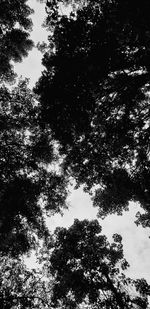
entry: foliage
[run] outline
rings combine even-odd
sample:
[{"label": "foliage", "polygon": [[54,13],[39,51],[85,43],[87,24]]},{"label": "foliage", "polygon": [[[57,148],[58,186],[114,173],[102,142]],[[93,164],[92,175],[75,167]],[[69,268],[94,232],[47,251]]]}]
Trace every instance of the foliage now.
[{"label": "foliage", "polygon": [[147,309],[147,298],[150,292],[149,284],[143,279],[133,280],[125,276],[124,272],[129,265],[123,256],[122,241],[121,236],[116,233],[113,237],[113,243],[110,244],[105,236],[101,234],[101,227],[96,220],[89,222],[88,220],[80,221],[76,219],[73,224],[68,230],[63,228],[57,228],[54,234],[54,243],[50,242],[45,252],[47,255],[42,255],[45,249],[45,244],[41,252],[41,262],[44,262],[43,267],[29,270],[24,263],[23,258],[13,258],[9,255],[0,256],[0,308],[7,309],[21,309],[25,308],[30,309],[66,308],[91,309],[105,308],[109,309],[128,308]]},{"label": "foliage", "polygon": [[124,275],[123,272],[128,266],[127,262],[123,257],[121,236],[116,234],[113,237],[113,242],[111,245],[105,236],[101,234],[101,228],[96,220],[90,222],[86,220],[82,221],[75,220],[74,224],[68,229],[57,228],[54,234],[54,243],[50,242],[51,251],[47,248],[47,256],[41,257],[41,260],[46,266],[29,270],[24,263],[23,258],[13,258],[9,255],[0,256],[0,308],[5,309],[20,309],[24,308],[31,309],[64,308],[92,309],[105,308],[109,309],[116,308],[131,308],[142,309],[147,308],[147,297],[150,292],[149,284],[143,279],[132,280]]},{"label": "foliage", "polygon": [[[149,204],[150,191],[149,178],[149,62],[150,55],[149,40],[150,32],[149,28],[148,1],[144,0],[138,4],[133,0],[69,1],[52,1],[46,0],[47,17],[46,24],[50,31],[49,48],[42,59],[45,69],[35,89],[40,99],[28,89],[27,81],[20,80],[19,84],[11,90],[2,85],[0,89],[0,170],[1,174],[0,185],[0,266],[1,270],[0,281],[0,308],[29,308],[76,308],[109,309],[147,308],[150,291],[149,285],[144,279],[134,280],[126,277],[124,272],[129,266],[123,255],[121,235],[115,234],[111,244],[102,233],[98,221],[76,221],[69,229],[57,228],[52,242],[44,219],[46,214],[59,213],[66,204],[68,174],[76,179],[77,185],[84,184],[87,191],[95,185],[100,185],[94,197],[94,205],[99,206],[99,214],[102,218],[107,214],[116,212],[121,213],[123,209],[127,209],[129,200],[139,201],[147,212],[143,215],[138,215],[138,221],[145,226],[150,225]],[[29,35],[31,24],[29,17],[32,11],[26,4],[26,0],[2,1],[0,16],[0,81],[12,80],[13,74],[12,61],[21,61],[27,54],[32,45]],[[48,257],[41,256],[41,261],[44,265],[43,272],[28,271],[18,256],[36,247],[40,238],[44,239],[44,249]],[[55,140],[59,140],[61,153],[65,154],[62,166],[58,168],[60,159],[57,150]],[[45,274],[46,270],[48,278],[44,281]],[[57,167],[55,172],[53,166]]]},{"label": "foliage", "polygon": [[[123,256],[122,239],[120,235],[116,234],[113,235],[113,242],[110,244],[107,239],[106,236],[101,234],[101,227],[97,220],[91,221],[86,220],[80,221],[76,219],[70,228],[57,228],[54,233],[54,241],[52,253],[50,256],[48,267],[51,273],[54,277],[53,291],[52,298],[53,306],[56,307],[59,303],[64,308],[77,308],[81,304],[87,303],[90,308],[103,308],[147,308],[147,297],[149,294],[149,287],[145,280],[139,280],[135,281],[125,276],[124,271],[129,266],[128,263]],[[144,286],[148,288],[144,290]]]},{"label": "foliage", "polygon": [[1,174],[0,187],[0,202],[1,206],[0,211],[0,251],[4,253],[11,252],[14,256],[22,252],[26,252],[30,247],[34,246],[36,238],[35,233],[40,237],[48,237],[48,231],[45,225],[44,218],[44,213],[52,214],[56,212],[60,212],[65,205],[65,201],[67,193],[67,182],[61,172],[57,173],[47,168],[52,164],[59,164],[57,156],[54,152],[54,142],[51,138],[49,129],[41,130],[38,123],[38,117],[40,108],[36,98],[28,88],[28,82],[21,80],[17,86],[10,90],[5,87],[1,87],[0,92],[0,124],[1,128],[0,137],[1,146],[0,155],[0,170]]},{"label": "foliage", "polygon": [[29,16],[33,11],[27,4],[27,0],[6,0],[8,1],[1,0],[0,3],[1,8],[0,13],[0,82],[5,81],[11,80],[14,78],[14,74],[12,61],[15,62],[20,62],[24,56],[28,56],[28,51],[33,47],[33,43],[29,37],[31,28],[32,26],[32,22]]},{"label": "foliage", "polygon": [[[134,0],[113,1],[106,0],[102,1],[82,1],[79,6],[78,1],[47,1],[47,28],[51,31],[49,37],[49,49],[43,57],[43,64],[45,68],[35,90],[39,94],[42,107],[41,122],[50,124],[54,136],[62,144],[62,152],[66,154],[64,165],[64,170],[75,178],[78,185],[84,184],[86,190],[90,190],[94,185],[99,185],[100,189],[96,193],[94,204],[100,206],[100,214],[104,217],[107,213],[120,212],[127,207],[129,200],[139,201],[146,211],[146,216],[149,217],[149,204],[150,200],[149,181],[150,172],[149,167],[149,86],[150,74],[149,70],[150,48],[149,42],[150,30],[150,23],[148,13],[148,0],[141,1],[137,4]],[[74,7],[68,6],[68,14],[60,10],[60,6],[63,2],[65,6],[72,3]]]},{"label": "foliage", "polygon": [[49,301],[50,283],[47,283],[42,277],[42,272],[34,269],[29,271],[21,259],[14,259],[5,256],[0,258],[0,268],[1,272],[0,279],[0,308],[5,309],[19,309],[17,308],[23,309],[28,308],[26,309],[48,308]]}]

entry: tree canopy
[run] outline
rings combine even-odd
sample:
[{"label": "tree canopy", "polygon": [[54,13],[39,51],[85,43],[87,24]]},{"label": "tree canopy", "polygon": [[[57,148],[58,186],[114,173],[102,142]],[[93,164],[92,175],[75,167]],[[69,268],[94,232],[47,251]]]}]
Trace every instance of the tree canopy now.
[{"label": "tree canopy", "polygon": [[0,213],[0,237],[1,241],[0,248],[0,252],[11,252],[16,255],[23,251],[25,252],[35,244],[35,233],[40,237],[48,236],[48,230],[45,226],[43,212],[51,214],[58,212],[67,204],[65,202],[67,194],[67,182],[61,172],[49,171],[48,166],[58,161],[57,154],[54,153],[54,143],[50,136],[50,131],[42,131],[39,126],[38,122],[39,106],[37,101],[31,90],[28,89],[28,84],[26,80],[20,80],[19,84],[9,91],[6,87],[1,87],[0,94],[1,103],[0,112],[0,123],[1,128],[0,137],[1,146],[0,155],[0,170],[1,174],[0,199],[1,206]]},{"label": "tree canopy", "polygon": [[12,309],[10,308],[17,309],[19,308],[24,309],[31,309],[29,308],[36,309],[40,309],[42,308],[47,309],[50,303],[50,293],[51,281],[47,282],[44,279],[41,271],[36,269],[31,270],[27,269],[27,268],[22,259],[20,258],[15,259],[9,256],[0,257],[0,271],[1,269],[0,278],[0,308],[5,309]]},{"label": "tree canopy", "polygon": [[0,5],[1,9],[0,10],[0,82],[5,81],[12,80],[14,77],[13,62],[20,62],[24,56],[28,56],[28,51],[33,47],[33,43],[29,36],[30,36],[30,32],[32,25],[32,21],[30,16],[33,11],[27,4],[27,0],[1,0]]},{"label": "tree canopy", "polygon": [[[113,242],[110,244],[107,239],[106,236],[101,234],[102,229],[97,220],[90,221],[86,220],[80,221],[76,219],[73,225],[67,229],[65,228],[57,228],[54,233],[54,241],[52,253],[50,256],[48,267],[55,279],[52,289],[52,303],[55,309],[58,304],[64,308],[80,308],[79,305],[87,304],[91,308],[121,308],[147,308],[149,291],[148,285],[144,279],[138,280],[133,280],[126,277],[124,272],[127,268],[129,266],[123,255],[122,240],[121,236],[117,234],[113,234]],[[142,285],[144,288],[142,291]]]},{"label": "tree canopy", "polygon": [[54,232],[53,239],[46,248],[42,248],[37,256],[43,265],[38,268],[28,269],[22,258],[13,258],[9,254],[0,256],[0,294],[1,308],[6,309],[31,308],[48,309],[46,308],[81,309],[96,309],[100,308],[107,309],[130,309],[144,309],[148,308],[148,297],[150,293],[150,288],[147,282],[143,279],[138,279],[134,280],[126,276],[124,272],[129,266],[123,255],[122,240],[121,236],[117,234],[113,234],[113,242],[109,243],[105,235],[100,234],[102,230],[97,220],[90,221],[86,220],[80,221],[76,219],[71,227],[67,229],[58,227]]},{"label": "tree canopy", "polygon": [[60,212],[62,208],[66,206],[65,202],[67,194],[67,181],[64,177],[61,171],[55,172],[53,168],[49,169],[50,164],[55,165],[59,159],[55,147],[55,143],[51,136],[51,132],[48,126],[43,130],[39,125],[40,105],[37,98],[29,88],[29,84],[28,80],[21,80],[17,84],[12,87],[8,86],[6,82],[14,81],[15,74],[13,68],[13,63],[22,61],[23,57],[27,56],[29,51],[33,47],[33,43],[29,36],[32,29],[32,21],[30,17],[33,11],[29,6],[26,0],[21,0],[3,1],[0,1],[0,103],[0,141],[1,145],[0,152],[0,205],[0,253],[4,255],[10,253],[14,256],[18,255],[27,251],[31,248],[35,247],[37,237],[46,239],[49,234],[44,217],[46,213],[53,214],[51,213]]},{"label": "tree canopy", "polygon": [[[127,208],[130,200],[139,201],[145,210],[145,214],[138,215],[137,222],[150,227],[150,216],[149,205],[150,201],[149,136],[150,36],[149,1],[145,0],[138,3],[133,0],[96,0],[92,1],[66,0],[46,0],[47,17],[44,25],[49,29],[49,45],[45,47],[45,52],[42,63],[46,67],[33,92],[28,88],[28,80],[21,79],[14,87],[6,87],[6,83],[14,80],[13,62],[19,62],[27,55],[33,44],[29,36],[32,25],[30,17],[32,11],[25,0],[2,1],[0,7],[0,145],[0,262],[0,309],[46,308],[71,309],[79,308],[98,309],[148,309],[148,298],[150,294],[150,287],[145,279],[131,279],[126,276],[126,271],[129,265],[123,255],[122,236],[113,234],[113,241],[109,242],[106,236],[101,234],[102,229],[97,220],[76,220],[69,229],[57,227],[52,238],[45,222],[45,216],[61,212],[66,206],[68,178],[73,177],[79,187],[82,183],[89,193],[95,184],[99,186],[93,199],[93,205],[99,206],[99,216],[103,217],[112,213],[120,213]],[[37,247],[40,252],[38,259],[42,264],[41,270],[28,270],[23,262],[22,255]]]},{"label": "tree canopy", "polygon": [[[43,64],[45,68],[35,90],[39,95],[42,108],[41,123],[49,123],[55,137],[61,144],[62,152],[66,154],[66,158],[64,162],[64,169],[76,179],[78,185],[84,184],[86,189],[90,190],[94,185],[99,185],[100,189],[96,193],[94,205],[100,205],[100,215],[104,216],[108,213],[120,212],[128,206],[129,200],[139,201],[146,212],[145,217],[138,218],[143,222],[149,222],[149,202],[150,198],[149,185],[149,88],[150,74],[149,70],[150,50],[149,40],[150,32],[150,25],[148,13],[149,0],[141,1],[137,4],[134,0],[113,1],[106,0],[102,1],[47,1],[47,17],[46,26],[50,31],[48,48],[43,58]],[[60,9],[62,3],[68,8],[68,13]],[[75,5],[70,8],[70,4]]]}]

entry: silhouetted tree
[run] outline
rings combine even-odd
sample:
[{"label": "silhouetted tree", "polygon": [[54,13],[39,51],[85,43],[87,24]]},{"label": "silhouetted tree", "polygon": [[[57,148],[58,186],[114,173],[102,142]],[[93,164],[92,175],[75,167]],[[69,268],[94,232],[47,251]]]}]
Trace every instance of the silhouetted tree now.
[{"label": "silhouetted tree", "polygon": [[56,212],[60,212],[65,205],[65,201],[67,193],[67,183],[61,171],[56,172],[54,169],[49,170],[50,164],[59,166],[58,156],[54,148],[54,142],[50,136],[50,129],[41,130],[38,123],[39,111],[39,105],[37,99],[29,89],[27,81],[22,81],[10,91],[5,87],[1,87],[0,94],[1,103],[0,110],[0,141],[1,145],[0,154],[0,171],[1,175],[0,184],[0,251],[4,253],[10,252],[14,255],[18,255],[19,253],[26,252],[29,248],[34,246],[36,238],[35,233],[39,237],[48,237],[48,231],[45,225],[44,218],[44,213],[52,214]]},{"label": "silhouetted tree", "polygon": [[46,282],[43,277],[42,271],[35,269],[31,270],[27,269],[27,268],[22,259],[12,259],[9,255],[4,257],[0,257],[0,271],[1,269],[0,278],[0,308],[3,309],[12,309],[10,308],[16,309],[20,308],[22,309],[37,308],[41,309],[42,308],[47,308],[50,303],[50,292],[51,282]]},{"label": "silhouetted tree", "polygon": [[86,220],[80,221],[76,219],[73,225],[67,229],[65,228],[57,228],[54,233],[54,243],[52,248],[52,252],[49,258],[49,262],[47,266],[50,272],[54,277],[54,282],[52,290],[52,301],[53,307],[57,307],[58,303],[63,308],[78,308],[79,304],[87,303],[90,308],[121,308],[147,308],[149,291],[149,287],[145,280],[137,280],[135,281],[125,276],[124,271],[129,265],[123,256],[122,239],[120,235],[116,234],[113,235],[113,242],[110,244],[107,239],[106,236],[101,234],[101,227],[97,220],[91,221]]},{"label": "silhouetted tree", "polygon": [[43,265],[29,270],[25,264],[23,258],[13,258],[9,255],[0,256],[0,308],[4,309],[33,308],[45,309],[50,308],[76,308],[95,309],[102,308],[106,309],[119,308],[132,308],[141,309],[148,308],[147,298],[150,293],[150,287],[144,279],[133,280],[125,276],[123,272],[128,266],[127,262],[123,257],[123,253],[121,240],[121,236],[117,234],[113,235],[113,244],[108,243],[106,236],[101,234],[101,228],[96,220],[90,222],[87,220],[81,221],[75,220],[74,224],[68,229],[57,228],[54,234],[54,241],[49,243],[49,248],[44,246],[40,251],[37,257]]},{"label": "silhouetted tree", "polygon": [[[120,212],[127,207],[129,200],[139,201],[146,211],[145,217],[140,217],[138,221],[149,225],[150,188],[149,183],[150,174],[149,163],[149,89],[150,73],[149,69],[150,55],[150,46],[149,42],[150,26],[148,11],[149,0],[141,1],[137,4],[134,0],[112,1],[106,0],[102,1],[47,1],[47,11],[48,15],[46,25],[51,31],[49,38],[49,48],[43,58],[43,64],[45,68],[35,90],[40,96],[40,101],[42,106],[41,123],[48,123],[52,129],[54,137],[59,140],[62,146],[62,152],[66,154],[64,169],[77,180],[77,185],[84,184],[89,191],[95,184],[101,187],[96,193],[94,204],[100,206],[100,214],[106,215],[107,213]],[[59,6],[62,5],[75,4],[74,9],[69,6],[68,14]]]},{"label": "silhouetted tree", "polygon": [[15,62],[20,62],[24,56],[28,56],[28,51],[33,47],[33,43],[29,37],[30,35],[30,31],[32,26],[32,22],[29,16],[33,11],[27,4],[27,0],[19,0],[5,1],[1,0],[0,5],[1,9],[0,10],[0,82],[5,81],[12,80],[14,76],[13,65],[12,61]]}]

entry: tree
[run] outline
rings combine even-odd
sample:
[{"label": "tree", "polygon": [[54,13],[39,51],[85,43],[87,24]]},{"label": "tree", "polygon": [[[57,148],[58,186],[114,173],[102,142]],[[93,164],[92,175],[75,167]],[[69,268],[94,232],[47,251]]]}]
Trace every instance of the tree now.
[{"label": "tree", "polygon": [[[90,190],[94,185],[99,185],[100,189],[96,193],[94,204],[100,206],[100,214],[104,215],[115,212],[120,213],[128,204],[129,200],[139,201],[145,210],[147,221],[142,217],[138,220],[149,225],[149,205],[150,201],[149,180],[150,171],[149,166],[149,89],[150,73],[149,69],[150,49],[149,41],[150,25],[148,13],[148,0],[140,1],[138,5],[134,0],[113,1],[106,0],[102,1],[82,1],[80,6],[78,1],[47,1],[47,28],[51,30],[49,38],[49,48],[43,58],[43,64],[45,68],[35,90],[39,94],[42,107],[41,122],[50,124],[54,137],[58,139],[65,154],[64,169],[76,179],[78,185],[84,184],[86,189]],[[75,3],[75,9],[69,9],[68,15],[59,9],[62,3],[66,4]]]},{"label": "tree", "polygon": [[19,84],[9,91],[6,87],[1,87],[0,94],[1,103],[0,110],[0,125],[1,129],[0,136],[1,147],[0,152],[0,170],[1,174],[0,187],[0,250],[2,254],[10,253],[14,256],[27,251],[35,246],[36,242],[37,236],[46,240],[49,236],[48,230],[45,224],[44,215],[62,211],[62,207],[66,207],[67,185],[67,181],[64,177],[62,171],[55,172],[52,168],[50,169],[51,164],[59,165],[59,159],[54,147],[54,142],[50,136],[50,131],[48,128],[43,131],[39,126],[38,122],[39,112],[40,108],[36,97],[28,87],[28,80],[20,80]]},{"label": "tree", "polygon": [[73,225],[67,229],[65,228],[57,228],[54,233],[54,243],[52,247],[52,252],[48,258],[47,267],[54,278],[54,283],[52,289],[52,307],[63,306],[60,308],[79,308],[81,304],[87,303],[90,308],[146,308],[148,303],[149,287],[145,280],[137,280],[135,281],[125,276],[124,271],[129,265],[123,256],[122,239],[120,235],[116,234],[113,235],[113,243],[109,243],[105,235],[101,235],[101,227],[97,220],[90,221],[86,220],[80,221],[76,219]]},{"label": "tree", "polygon": [[1,0],[0,3],[1,8],[0,13],[0,82],[5,81],[11,80],[14,78],[14,74],[12,61],[15,62],[20,62],[24,56],[28,56],[28,52],[33,46],[33,41],[29,38],[30,32],[32,26],[32,22],[29,16],[33,11],[27,4],[27,0],[9,0],[7,1]]},{"label": "tree", "polygon": [[0,308],[3,309],[11,309],[11,308],[15,309],[22,308],[20,309],[38,308],[40,309],[43,308],[47,309],[50,302],[50,289],[51,283],[44,280],[41,270],[29,270],[26,266],[21,258],[17,259],[13,259],[9,256],[0,257],[0,271],[1,269],[0,278]]},{"label": "tree", "polygon": [[123,253],[121,241],[121,236],[116,234],[113,236],[114,241],[111,245],[105,236],[101,234],[101,228],[96,220],[90,222],[87,220],[81,221],[75,220],[74,224],[68,229],[57,228],[54,234],[54,242],[49,242],[49,248],[44,246],[41,251],[37,256],[41,261],[43,266],[29,270],[24,263],[23,258],[13,258],[9,255],[0,255],[0,308],[4,309],[33,308],[37,309],[58,308],[84,308],[89,309],[108,308],[131,308],[142,309],[147,308],[147,297],[150,292],[150,287],[144,279],[136,280],[132,280],[126,277],[122,272],[128,267],[128,263],[123,257]]}]

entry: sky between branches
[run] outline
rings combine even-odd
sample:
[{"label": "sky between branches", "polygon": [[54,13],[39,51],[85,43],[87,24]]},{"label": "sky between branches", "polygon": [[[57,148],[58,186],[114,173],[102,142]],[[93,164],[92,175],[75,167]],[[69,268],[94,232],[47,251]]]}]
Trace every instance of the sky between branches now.
[{"label": "sky between branches", "polygon": [[[130,206],[130,211],[121,216],[112,215],[107,217],[105,220],[99,220],[103,228],[103,233],[111,240],[112,233],[118,233],[122,235],[124,247],[124,254],[131,266],[127,274],[133,278],[137,278],[143,277],[150,282],[150,258],[149,260],[150,252],[150,241],[149,237],[150,233],[148,228],[137,227],[134,223],[136,214],[138,210],[142,211],[139,206],[132,203]],[[41,26],[45,17],[45,13],[44,4],[39,3],[37,0],[29,0],[28,2],[35,12],[32,16],[33,24],[33,29],[31,36],[35,44],[35,46],[27,58],[24,59],[23,62],[15,65],[15,70],[19,77],[21,75],[24,77],[30,78],[30,87],[32,88],[39,77],[43,69],[44,69],[41,63],[42,55],[36,48],[36,44],[39,42],[46,41],[48,32]],[[64,211],[64,216],[56,215],[46,220],[48,227],[53,231],[56,226],[63,226],[67,227],[73,224],[74,218],[82,219],[96,219],[97,209],[92,207],[92,203],[89,195],[83,192],[82,188],[79,189],[71,191],[68,201],[70,205],[69,210]],[[30,266],[34,265],[34,260],[31,259],[27,261]]]}]

